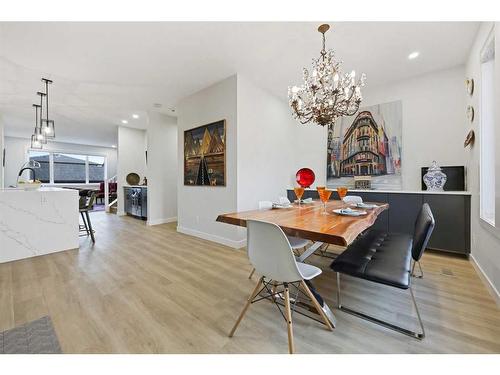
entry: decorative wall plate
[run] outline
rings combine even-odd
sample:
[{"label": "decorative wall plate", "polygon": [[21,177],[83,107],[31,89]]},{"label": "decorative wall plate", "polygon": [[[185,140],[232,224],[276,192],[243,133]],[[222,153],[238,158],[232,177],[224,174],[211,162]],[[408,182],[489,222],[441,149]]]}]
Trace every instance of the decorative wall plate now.
[{"label": "decorative wall plate", "polygon": [[471,123],[473,122],[474,118],[474,109],[472,105],[468,105],[467,108],[467,117]]},{"label": "decorative wall plate", "polygon": [[129,173],[126,177],[126,182],[130,185],[138,185],[140,181],[140,178],[138,174],[136,173]]},{"label": "decorative wall plate", "polygon": [[468,94],[471,96],[473,95],[474,89],[474,80],[473,78],[469,78],[465,80],[466,89]]},{"label": "decorative wall plate", "polygon": [[311,169],[307,168],[303,168],[296,172],[296,180],[299,185],[304,188],[308,188],[312,185],[315,180],[315,175],[313,171]]},{"label": "decorative wall plate", "polygon": [[474,144],[475,138],[475,134],[474,130],[470,130],[466,137],[466,138],[464,142],[464,148],[470,145],[472,147]]}]

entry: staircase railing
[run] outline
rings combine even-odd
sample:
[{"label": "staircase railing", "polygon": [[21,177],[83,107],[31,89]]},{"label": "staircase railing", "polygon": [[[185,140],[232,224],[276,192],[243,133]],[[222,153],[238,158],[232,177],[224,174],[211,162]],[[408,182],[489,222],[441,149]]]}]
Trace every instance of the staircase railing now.
[{"label": "staircase railing", "polygon": [[109,184],[110,182],[115,183],[117,182],[117,174],[106,180],[104,185],[105,203],[105,208],[106,212],[109,212],[111,207],[117,202],[117,198],[115,199],[111,202],[109,202]]}]

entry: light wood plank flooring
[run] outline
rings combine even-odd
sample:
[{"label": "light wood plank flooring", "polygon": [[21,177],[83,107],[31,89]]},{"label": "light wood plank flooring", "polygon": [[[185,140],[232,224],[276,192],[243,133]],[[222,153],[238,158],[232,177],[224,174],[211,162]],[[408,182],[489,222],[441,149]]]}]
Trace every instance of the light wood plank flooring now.
[{"label": "light wood plank flooring", "polygon": [[[244,252],[178,233],[174,223],[150,227],[143,222],[132,218],[97,212],[92,214],[97,243],[92,247],[89,238],[82,238],[80,249],[0,265],[0,332],[46,315],[51,316],[64,353],[287,353],[286,324],[272,304],[266,301],[252,305],[233,338],[227,336],[257,279],[247,280],[251,267]],[[317,256],[310,258],[312,263],[321,267],[325,272],[314,282],[338,318],[337,328],[331,333],[318,323],[295,314],[294,319],[295,346],[298,353],[500,353],[500,311],[468,260],[427,252],[422,262],[426,278],[414,280],[414,289],[428,337],[421,342],[370,323],[335,309],[335,275],[328,267],[330,260]],[[346,277],[343,281],[343,304],[416,329],[417,323],[408,293]]]}]

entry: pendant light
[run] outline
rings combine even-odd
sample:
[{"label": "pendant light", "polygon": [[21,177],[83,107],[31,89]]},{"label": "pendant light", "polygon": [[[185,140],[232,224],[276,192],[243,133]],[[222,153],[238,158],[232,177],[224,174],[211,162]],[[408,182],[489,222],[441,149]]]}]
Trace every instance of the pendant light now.
[{"label": "pendant light", "polygon": [[35,130],[32,136],[31,137],[31,148],[34,149],[42,149],[42,144],[40,140],[39,141],[37,132],[38,126],[38,110],[40,107],[39,105],[35,104],[33,104],[33,107],[35,107]]},{"label": "pendant light", "polygon": [[49,93],[48,88],[50,83],[51,85],[53,81],[45,78],[42,78],[42,82],[46,83],[45,84],[45,88],[46,110],[46,118],[42,120],[43,124],[43,125],[42,129],[46,139],[54,139],[55,137],[55,127],[54,120],[50,120],[49,117]]},{"label": "pendant light", "polygon": [[43,99],[46,94],[42,92],[36,92],[38,93],[36,94],[40,96],[40,107],[39,105],[40,111],[40,119],[38,124],[39,124],[37,128],[35,128],[35,134],[37,138],[42,144],[46,144],[47,143],[47,139],[44,132],[43,131],[42,127],[43,107]]},{"label": "pendant light", "polygon": [[[45,92],[36,92],[40,97],[40,105],[36,104],[32,104],[35,108],[35,127],[34,132],[31,137],[31,148],[36,149],[43,149],[43,144],[47,144],[47,139],[55,139],[55,128],[54,121],[49,118],[49,110],[48,87],[53,81],[42,77],[42,81],[45,85]],[[43,116],[44,98],[45,96],[45,119]],[[40,117],[38,114],[40,108]]]}]

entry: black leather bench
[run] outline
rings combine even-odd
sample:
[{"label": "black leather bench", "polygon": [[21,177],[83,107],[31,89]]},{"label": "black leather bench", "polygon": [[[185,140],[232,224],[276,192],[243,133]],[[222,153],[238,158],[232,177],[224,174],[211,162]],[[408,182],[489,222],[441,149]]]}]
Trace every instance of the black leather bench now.
[{"label": "black leather bench", "polygon": [[[337,273],[338,307],[342,310],[386,327],[416,338],[421,339],[426,335],[424,329],[411,287],[411,261],[418,262],[422,256],[436,223],[429,206],[426,202],[422,207],[415,223],[414,236],[370,230],[361,235],[341,254],[332,262],[331,267]],[[415,307],[422,332],[418,333],[411,331],[351,309],[341,304],[340,285],[340,273],[401,289],[410,289],[411,297]]]}]

